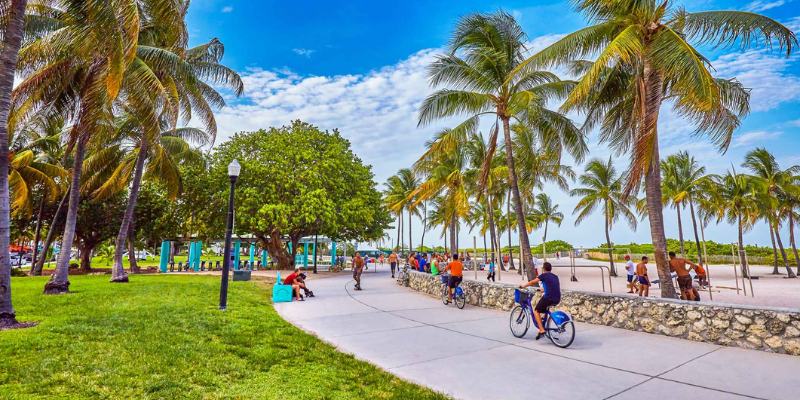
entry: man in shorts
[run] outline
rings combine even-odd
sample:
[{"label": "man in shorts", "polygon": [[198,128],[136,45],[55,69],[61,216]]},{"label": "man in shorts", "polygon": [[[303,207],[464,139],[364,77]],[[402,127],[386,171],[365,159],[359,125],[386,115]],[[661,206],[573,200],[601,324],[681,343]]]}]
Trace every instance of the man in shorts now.
[{"label": "man in shorts", "polygon": [[648,257],[643,256],[640,263],[636,267],[635,273],[639,284],[638,296],[649,297],[649,291],[650,283],[647,272],[647,267]]},{"label": "man in shorts", "polygon": [[397,252],[392,252],[389,257],[389,261],[391,270],[391,277],[393,278],[395,277],[395,273],[397,266],[398,257],[396,253]]},{"label": "man in shorts", "polygon": [[292,285],[292,290],[293,296],[295,300],[304,301],[304,297],[300,293],[301,288],[305,290],[305,285],[301,276],[300,268],[295,268],[293,273],[286,276],[283,281],[283,285]]},{"label": "man in shorts", "polygon": [[536,278],[518,287],[521,289],[541,283],[543,295],[534,308],[534,315],[538,328],[538,333],[535,340],[538,340],[546,333],[542,321],[542,314],[547,313],[550,307],[559,304],[561,296],[559,279],[556,275],[552,273],[552,265],[548,262],[544,262],[543,267],[543,272],[536,277]]},{"label": "man in shorts", "polygon": [[462,282],[463,278],[463,265],[459,259],[458,254],[453,254],[452,261],[448,263],[445,269],[446,274],[449,270],[450,276],[448,281],[449,293],[449,298],[447,303],[449,304],[449,301],[453,299],[453,295],[456,287]]},{"label": "man in shorts", "polygon": [[358,252],[353,259],[353,278],[355,281],[355,285],[354,290],[362,290],[360,285],[360,281],[363,270],[365,264],[364,260]]},{"label": "man in shorts", "polygon": [[681,298],[687,300],[691,301],[695,300],[694,290],[692,284],[692,279],[688,269],[686,267],[687,265],[693,268],[697,269],[697,264],[682,258],[676,257],[676,252],[669,252],[669,259],[670,271],[677,273],[677,280],[681,293]]},{"label": "man in shorts", "polygon": [[635,286],[634,279],[636,275],[635,269],[636,269],[635,265],[631,259],[630,255],[626,254],[624,258],[626,262],[625,267],[627,274],[627,279],[629,290],[627,293],[632,294],[634,293]]}]

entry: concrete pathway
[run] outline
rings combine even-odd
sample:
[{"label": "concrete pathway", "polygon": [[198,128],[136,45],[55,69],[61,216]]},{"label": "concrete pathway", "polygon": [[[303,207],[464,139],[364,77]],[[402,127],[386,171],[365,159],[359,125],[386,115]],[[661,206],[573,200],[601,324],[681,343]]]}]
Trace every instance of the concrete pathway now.
[{"label": "concrete pathway", "polygon": [[377,272],[365,272],[362,278],[363,291],[353,291],[353,281],[348,274],[308,282],[317,297],[301,302],[275,304],[276,310],[288,321],[347,352],[408,380],[461,399],[654,399],[687,398],[702,400],[719,399],[797,399],[800,392],[800,357],[796,357],[713,345],[595,325],[577,323],[575,343],[568,349],[557,348],[545,338],[536,342],[532,333],[521,339],[511,336],[508,325],[508,313],[471,306],[459,310],[453,306],[444,306],[439,300],[396,285],[384,269]]}]

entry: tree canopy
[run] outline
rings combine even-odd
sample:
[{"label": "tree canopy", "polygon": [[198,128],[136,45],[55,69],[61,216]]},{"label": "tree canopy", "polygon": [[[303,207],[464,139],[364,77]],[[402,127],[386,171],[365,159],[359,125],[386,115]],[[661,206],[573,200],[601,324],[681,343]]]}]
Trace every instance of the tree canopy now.
[{"label": "tree canopy", "polygon": [[282,240],[288,239],[293,243],[292,250],[297,251],[296,243],[304,236],[316,234],[327,236],[335,240],[372,240],[381,238],[391,219],[374,181],[372,171],[351,150],[349,141],[341,137],[337,130],[325,131],[302,121],[293,121],[289,126],[239,133],[219,147],[212,157],[210,174],[215,186],[227,192],[228,188],[227,165],[236,158],[242,166],[235,197],[235,232],[252,233],[262,242],[282,267],[288,266],[290,258]]}]

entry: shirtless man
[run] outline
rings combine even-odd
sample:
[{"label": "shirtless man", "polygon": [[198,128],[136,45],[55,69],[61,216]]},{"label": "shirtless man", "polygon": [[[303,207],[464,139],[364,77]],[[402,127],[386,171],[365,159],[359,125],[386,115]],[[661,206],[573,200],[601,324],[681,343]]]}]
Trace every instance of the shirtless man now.
[{"label": "shirtless man", "polygon": [[395,271],[397,267],[398,256],[396,252],[392,252],[389,257],[390,266],[391,270],[391,275],[393,279],[395,276]]},{"label": "shirtless man", "polygon": [[696,269],[697,265],[694,263],[685,259],[676,257],[676,252],[669,252],[669,259],[670,271],[677,273],[677,280],[681,293],[681,298],[687,300],[695,301],[694,291],[692,285],[692,279],[688,269],[686,267],[687,265]]}]

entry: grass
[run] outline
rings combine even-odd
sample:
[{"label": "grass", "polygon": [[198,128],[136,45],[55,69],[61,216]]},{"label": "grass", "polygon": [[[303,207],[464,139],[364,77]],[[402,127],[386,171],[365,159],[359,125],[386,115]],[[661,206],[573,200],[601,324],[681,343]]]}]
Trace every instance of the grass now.
[{"label": "grass", "polygon": [[71,295],[49,296],[41,295],[46,277],[13,278],[12,287],[18,320],[39,322],[37,327],[0,332],[0,399],[56,398],[155,399],[215,399],[219,398],[300,399],[443,399],[442,395],[404,381],[374,366],[342,353],[281,319],[274,310],[269,299],[270,288],[264,282],[231,282],[227,312],[218,311],[219,276],[133,276],[130,284],[110,284],[107,276],[71,276]]}]

